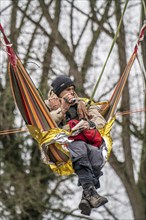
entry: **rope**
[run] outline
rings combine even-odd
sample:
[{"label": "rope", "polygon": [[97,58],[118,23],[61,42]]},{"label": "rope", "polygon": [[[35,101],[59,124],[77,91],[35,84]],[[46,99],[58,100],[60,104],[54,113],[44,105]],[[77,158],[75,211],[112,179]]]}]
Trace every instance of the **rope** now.
[{"label": "rope", "polygon": [[27,130],[26,128],[14,128],[16,129],[11,129],[0,131],[0,135],[5,135],[17,133],[24,132],[28,131]]},{"label": "rope", "polygon": [[9,55],[11,55],[7,52],[6,47],[11,47],[13,45],[11,44],[6,44],[3,38],[0,38],[0,45],[3,51]]},{"label": "rope", "polygon": [[128,115],[129,113],[129,115],[134,113],[146,111],[146,108],[140,108],[142,109],[138,109],[129,111],[118,112],[117,111],[116,116],[122,116],[120,115],[124,116],[122,115]]},{"label": "rope", "polygon": [[[27,128],[14,128],[16,129],[12,129],[0,131],[0,135],[5,135],[17,133],[27,132],[28,131]],[[128,115],[129,113],[129,115],[134,113],[146,111],[146,108],[140,108],[142,109],[138,109],[129,111],[118,112],[117,111],[116,116],[121,116]]]},{"label": "rope", "polygon": [[126,0],[124,7],[123,12],[121,16],[120,22],[119,22],[117,30],[112,43],[110,50],[108,54],[105,62],[100,74],[95,86],[90,98],[88,106],[89,104],[90,106],[90,104],[92,101],[98,86],[102,76],[108,60],[109,58],[115,43],[117,39],[117,35],[118,36],[121,25],[123,19],[124,13],[125,13],[128,2],[128,0]]}]

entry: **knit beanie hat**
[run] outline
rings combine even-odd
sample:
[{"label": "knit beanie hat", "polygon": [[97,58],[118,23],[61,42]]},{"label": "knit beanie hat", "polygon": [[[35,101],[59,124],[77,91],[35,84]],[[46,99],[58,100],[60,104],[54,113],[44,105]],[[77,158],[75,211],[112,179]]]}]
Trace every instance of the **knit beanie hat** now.
[{"label": "knit beanie hat", "polygon": [[54,93],[55,93],[58,97],[60,93],[68,87],[73,86],[74,86],[75,89],[75,87],[74,82],[67,76],[62,75],[60,76],[59,76],[53,81],[51,85],[53,88]]}]

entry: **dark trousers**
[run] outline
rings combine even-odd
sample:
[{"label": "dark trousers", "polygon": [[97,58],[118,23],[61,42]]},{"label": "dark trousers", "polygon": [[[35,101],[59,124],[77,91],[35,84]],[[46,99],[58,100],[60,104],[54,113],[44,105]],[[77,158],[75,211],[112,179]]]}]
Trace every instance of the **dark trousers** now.
[{"label": "dark trousers", "polygon": [[75,171],[75,172],[78,176],[78,181],[79,185],[83,185],[82,186],[89,183],[94,184],[95,187],[98,188],[100,187],[99,179],[102,174],[103,174],[101,170],[104,162],[102,152],[102,146],[100,149],[91,145],[90,145],[83,141],[74,141],[69,144],[69,149],[71,156],[73,167]]}]

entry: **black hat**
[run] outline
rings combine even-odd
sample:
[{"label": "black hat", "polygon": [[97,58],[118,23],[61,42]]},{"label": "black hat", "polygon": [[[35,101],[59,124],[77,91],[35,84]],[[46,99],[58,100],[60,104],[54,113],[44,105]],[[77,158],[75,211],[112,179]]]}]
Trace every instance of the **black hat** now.
[{"label": "black hat", "polygon": [[74,86],[75,89],[75,87],[74,82],[67,76],[62,75],[60,76],[59,76],[53,81],[51,85],[53,88],[54,93],[55,93],[58,97],[60,93],[68,87],[73,86]]}]

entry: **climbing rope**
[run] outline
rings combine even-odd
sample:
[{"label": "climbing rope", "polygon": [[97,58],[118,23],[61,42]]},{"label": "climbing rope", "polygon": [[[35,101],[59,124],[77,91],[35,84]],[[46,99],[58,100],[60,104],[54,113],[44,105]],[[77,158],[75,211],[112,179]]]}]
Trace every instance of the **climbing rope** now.
[{"label": "climbing rope", "polygon": [[128,1],[129,0],[126,0],[124,7],[123,12],[121,16],[120,21],[118,25],[118,27],[113,40],[112,43],[110,50],[108,54],[105,62],[102,69],[98,79],[95,86],[93,91],[89,100],[89,104],[87,105],[90,105],[92,101],[98,86],[102,76],[108,60],[109,58],[115,43],[117,39],[117,35],[118,36],[121,25],[123,18],[124,15],[127,7]]}]

